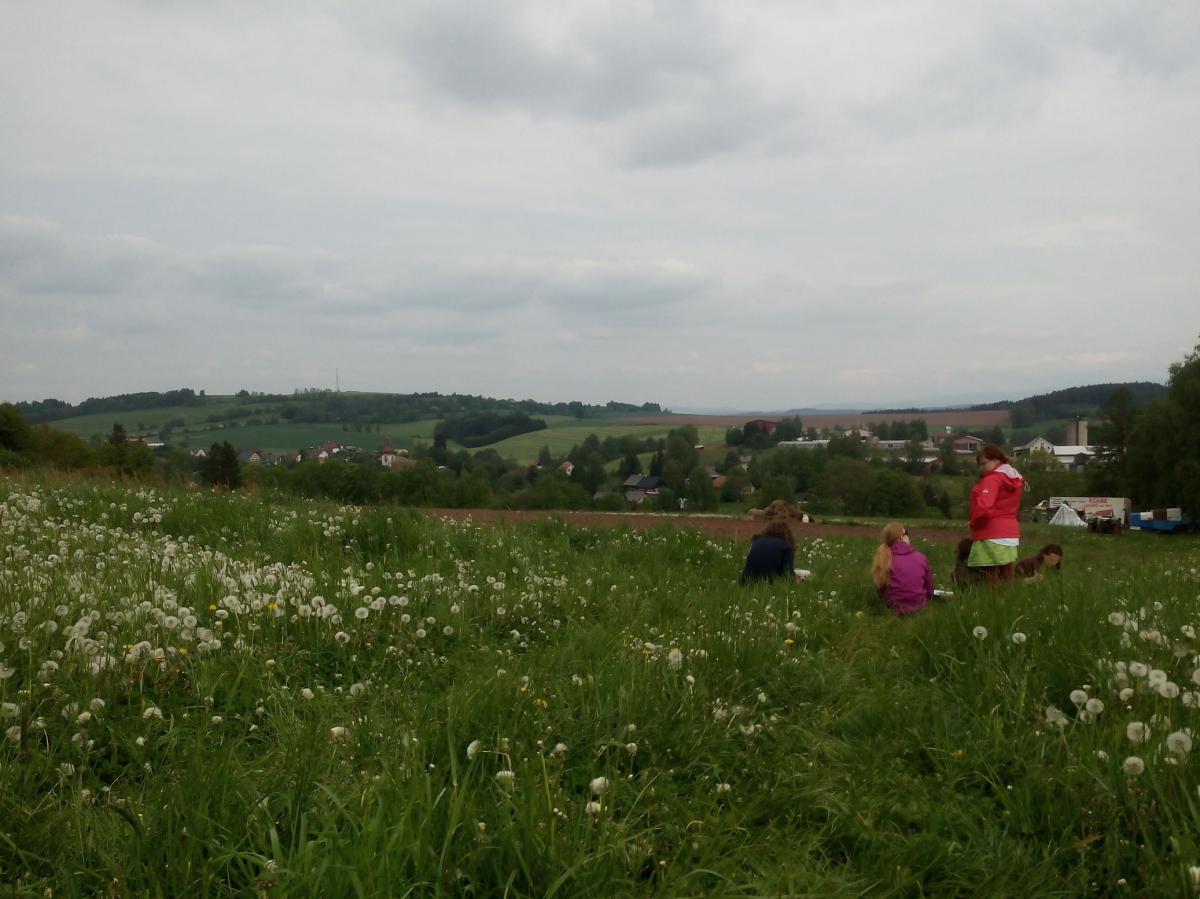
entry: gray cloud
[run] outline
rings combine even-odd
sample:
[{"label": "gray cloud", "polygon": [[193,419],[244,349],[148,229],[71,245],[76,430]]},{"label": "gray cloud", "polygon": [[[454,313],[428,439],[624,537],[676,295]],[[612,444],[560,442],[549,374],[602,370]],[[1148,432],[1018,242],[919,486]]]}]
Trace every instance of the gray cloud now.
[{"label": "gray cloud", "polygon": [[1156,377],[1193,342],[1200,196],[1199,7],[1187,0],[1132,7],[1117,1],[972,5],[948,1],[756,4],[521,0],[510,4],[367,0],[348,8],[299,0],[285,4],[30,4],[4,22],[0,54],[0,389],[10,398],[152,389],[183,379],[212,391],[302,387],[338,367],[358,388],[455,390],[562,398],[659,400],[673,405],[806,404],[1035,389],[1098,378]]}]

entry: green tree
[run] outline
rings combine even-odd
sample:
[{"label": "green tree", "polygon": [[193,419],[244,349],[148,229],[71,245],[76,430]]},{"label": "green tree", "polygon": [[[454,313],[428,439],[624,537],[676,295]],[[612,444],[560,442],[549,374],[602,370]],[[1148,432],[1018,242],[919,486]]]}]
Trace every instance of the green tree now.
[{"label": "green tree", "polygon": [[941,464],[941,474],[956,475],[962,473],[964,467],[961,456],[955,451],[953,441],[948,435],[942,442],[937,456]]},{"label": "green tree", "polygon": [[924,441],[929,439],[929,433],[927,423],[925,419],[914,419],[909,421],[907,431],[907,437],[913,440]]},{"label": "green tree", "polygon": [[1101,408],[1101,419],[1092,430],[1092,441],[1097,447],[1097,455],[1087,472],[1089,490],[1096,495],[1121,495],[1129,491],[1129,480],[1126,468],[1126,455],[1130,439],[1139,418],[1132,391],[1127,387],[1120,387]]},{"label": "green tree", "polygon": [[68,432],[57,430],[48,425],[42,424],[33,428],[31,436],[32,454],[39,462],[64,470],[76,470],[90,467],[97,464],[97,450],[81,438]]},{"label": "green tree", "polygon": [[1178,506],[1200,517],[1200,343],[1183,360],[1170,366],[1167,395],[1142,408],[1128,436],[1125,457],[1125,469],[1134,498],[1143,506]]},{"label": "green tree", "polygon": [[817,486],[818,495],[832,504],[838,510],[844,513],[857,515],[870,514],[873,489],[876,473],[872,466],[860,460],[841,457],[831,457],[825,467]]},{"label": "green tree", "polygon": [[636,452],[630,450],[623,459],[619,467],[618,472],[622,481],[634,474],[642,474],[642,466],[640,461]]},{"label": "green tree", "polygon": [[891,517],[905,517],[920,516],[924,511],[925,504],[920,491],[912,477],[900,471],[885,470],[878,473],[871,488],[870,495],[870,506],[871,514]]},{"label": "green tree", "polygon": [[8,450],[15,453],[25,453],[31,448],[32,436],[30,427],[19,409],[13,403],[2,403],[0,407],[0,449]]},{"label": "green tree", "polygon": [[924,448],[920,442],[911,438],[905,447],[905,453],[904,457],[906,470],[912,474],[921,474],[924,470]]},{"label": "green tree", "polygon": [[[227,441],[213,443],[206,457],[201,464],[199,473],[201,482],[207,486],[220,486],[235,490],[242,485],[242,477],[236,449]],[[328,475],[340,474],[347,466],[339,465],[331,465],[320,466],[314,464],[312,475],[319,476],[323,469],[329,468]],[[345,499],[341,495],[338,499]]]},{"label": "green tree", "polygon": [[700,466],[696,466],[692,469],[687,478],[684,495],[688,502],[688,510],[693,511],[712,511],[718,508],[719,498],[706,469]]}]

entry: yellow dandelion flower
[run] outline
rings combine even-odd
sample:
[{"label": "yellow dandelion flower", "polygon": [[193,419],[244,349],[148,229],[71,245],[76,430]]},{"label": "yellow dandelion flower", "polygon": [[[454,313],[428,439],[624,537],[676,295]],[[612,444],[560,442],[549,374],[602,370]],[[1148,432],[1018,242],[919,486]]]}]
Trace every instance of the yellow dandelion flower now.
[{"label": "yellow dandelion flower", "polygon": [[185,647],[179,647],[177,650],[178,654],[187,656],[189,650]]},{"label": "yellow dandelion flower", "polygon": [[785,638],[784,642],[786,646],[791,646],[795,644],[795,640],[789,637],[790,638]]}]

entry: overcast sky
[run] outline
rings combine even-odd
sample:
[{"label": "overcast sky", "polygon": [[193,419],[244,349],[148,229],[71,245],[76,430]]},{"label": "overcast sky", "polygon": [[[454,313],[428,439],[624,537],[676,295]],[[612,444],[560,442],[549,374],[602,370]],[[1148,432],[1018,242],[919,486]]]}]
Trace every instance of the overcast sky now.
[{"label": "overcast sky", "polygon": [[1166,367],[1193,347],[1200,322],[1200,2],[787,1],[783,2],[360,2],[38,2],[7,5],[0,35],[0,400],[66,398],[188,386],[214,393],[334,386],[359,390],[456,392],[553,400],[660,402],[673,408],[781,409],[826,403],[1009,398],[1075,384],[1165,377]]}]

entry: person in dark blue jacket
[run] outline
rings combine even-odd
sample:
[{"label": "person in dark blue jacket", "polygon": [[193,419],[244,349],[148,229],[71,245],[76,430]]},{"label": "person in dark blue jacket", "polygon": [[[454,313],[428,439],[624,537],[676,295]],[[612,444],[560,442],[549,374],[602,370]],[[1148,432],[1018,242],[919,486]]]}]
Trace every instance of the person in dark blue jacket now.
[{"label": "person in dark blue jacket", "polygon": [[779,577],[784,576],[790,578],[794,576],[795,539],[789,526],[782,522],[772,522],[759,534],[754,537],[740,580],[742,584],[757,582],[770,582]]}]

